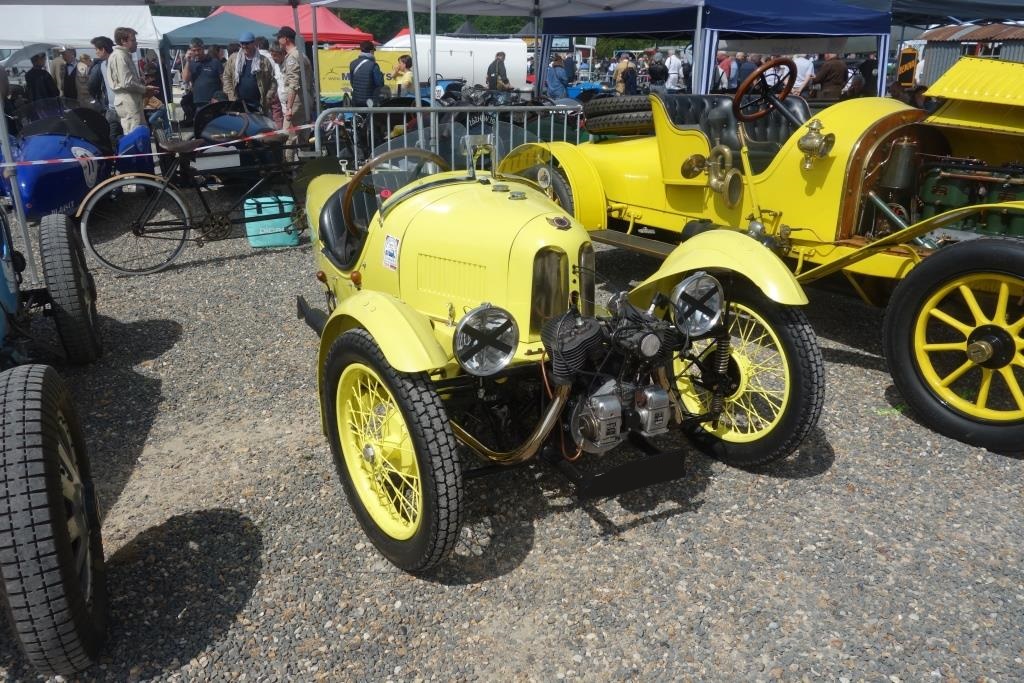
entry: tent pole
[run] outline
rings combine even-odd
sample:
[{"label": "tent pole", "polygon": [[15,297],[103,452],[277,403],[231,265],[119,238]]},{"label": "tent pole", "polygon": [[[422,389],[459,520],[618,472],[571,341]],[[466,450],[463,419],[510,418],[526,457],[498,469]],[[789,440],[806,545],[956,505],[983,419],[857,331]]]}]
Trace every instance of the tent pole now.
[{"label": "tent pole", "polygon": [[160,77],[164,99],[165,114],[169,123],[171,119],[171,108],[173,101],[173,92],[168,86],[165,75],[165,70],[160,47],[158,46],[156,52]]},{"label": "tent pole", "polygon": [[[431,0],[430,5],[430,92],[434,93],[437,87],[436,46],[437,25],[436,21],[437,17],[437,0]],[[430,149],[433,153],[438,153],[438,138],[437,134],[438,122],[438,112],[432,111],[430,116],[431,120]]]},{"label": "tent pole", "polygon": [[318,68],[319,57],[317,14],[318,6],[312,5],[311,10],[313,53],[312,67],[313,71],[314,100],[315,112],[314,121],[318,118],[321,110],[320,84],[319,75],[319,66]]},{"label": "tent pole", "polygon": [[[309,89],[308,77],[300,58],[300,83],[301,93],[304,110],[307,116],[311,113],[311,109],[309,99]],[[302,37],[300,26],[297,0],[292,0],[291,2],[293,13],[294,28],[299,42],[300,55],[304,55],[305,43]]]},{"label": "tent pole", "polygon": [[[33,286],[41,283],[35,263],[34,251],[28,229],[27,221],[16,174],[16,167],[12,166],[4,169],[3,171],[11,186],[11,194],[14,201],[16,216],[19,222],[24,243],[25,253],[30,281]],[[13,161],[12,151],[10,146],[6,114],[3,99],[0,97],[0,148],[3,154],[3,159],[8,162]]]},{"label": "tent pole", "polygon": [[[407,0],[407,17],[409,28],[410,48],[413,64],[414,82],[415,86],[414,105],[416,110],[423,110],[422,99],[420,94],[418,42],[416,37],[415,20],[413,8],[413,0]],[[417,111],[417,129],[420,147],[425,149],[424,143],[423,126],[423,119],[421,111]],[[433,89],[431,89],[428,96],[433,104]]]},{"label": "tent pole", "polygon": [[[690,93],[704,94],[702,88],[704,81],[704,74],[707,70],[706,65],[701,53],[703,24],[703,2],[699,2],[696,8],[697,16],[696,14],[695,30],[691,48],[691,76]],[[696,89],[693,84],[697,84]]]}]

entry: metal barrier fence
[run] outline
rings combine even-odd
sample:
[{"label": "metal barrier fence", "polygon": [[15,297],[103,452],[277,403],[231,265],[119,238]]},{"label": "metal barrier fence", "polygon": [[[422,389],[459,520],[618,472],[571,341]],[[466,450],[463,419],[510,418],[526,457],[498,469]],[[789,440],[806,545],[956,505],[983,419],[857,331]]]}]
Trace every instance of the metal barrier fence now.
[{"label": "metal barrier fence", "polygon": [[431,150],[445,158],[453,168],[465,168],[462,141],[464,135],[491,135],[494,142],[497,162],[517,146],[529,142],[564,141],[577,144],[583,131],[582,106],[545,105],[476,107],[435,105],[428,107],[384,107],[334,108],[323,111],[317,119],[315,127],[315,143],[317,156],[333,151],[340,160],[351,160],[352,168],[383,152],[403,147],[417,147]]}]

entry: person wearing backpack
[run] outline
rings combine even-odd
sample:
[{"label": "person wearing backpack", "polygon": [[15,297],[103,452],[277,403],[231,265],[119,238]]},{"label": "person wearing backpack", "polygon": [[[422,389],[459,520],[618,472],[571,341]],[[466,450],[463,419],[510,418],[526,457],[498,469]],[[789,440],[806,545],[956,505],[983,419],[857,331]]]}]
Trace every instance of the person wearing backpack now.
[{"label": "person wearing backpack", "polygon": [[[632,60],[632,56],[628,53],[623,53],[617,66],[614,73],[614,80],[616,92],[621,95],[637,95],[636,80],[637,73],[635,64]],[[631,82],[631,88],[627,88],[627,81]],[[628,76],[626,72],[630,72]]]}]

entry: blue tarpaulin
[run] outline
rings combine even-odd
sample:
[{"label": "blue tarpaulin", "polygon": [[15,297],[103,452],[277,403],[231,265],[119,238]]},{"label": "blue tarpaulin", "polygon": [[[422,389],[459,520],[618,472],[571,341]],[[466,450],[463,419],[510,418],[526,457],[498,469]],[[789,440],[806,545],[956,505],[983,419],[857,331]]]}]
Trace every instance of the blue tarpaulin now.
[{"label": "blue tarpaulin", "polygon": [[570,35],[643,34],[692,31],[697,28],[697,11],[703,12],[701,29],[717,30],[724,36],[735,33],[818,35],[874,35],[888,33],[890,29],[890,14],[885,10],[855,7],[831,1],[791,0],[706,0],[702,7],[688,6],[664,10],[607,12],[576,16],[546,18],[543,27],[545,34]]}]

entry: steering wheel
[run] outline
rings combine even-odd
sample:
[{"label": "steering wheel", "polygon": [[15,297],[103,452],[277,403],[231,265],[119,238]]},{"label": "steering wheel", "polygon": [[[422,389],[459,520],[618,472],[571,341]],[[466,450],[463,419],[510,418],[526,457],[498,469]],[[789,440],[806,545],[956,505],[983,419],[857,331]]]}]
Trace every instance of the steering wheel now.
[{"label": "steering wheel", "polygon": [[[776,58],[762,65],[747,77],[738,88],[733,98],[732,107],[735,118],[743,122],[752,122],[766,115],[774,108],[782,108],[782,103],[793,89],[797,75],[796,64],[789,58]],[[786,67],[786,74],[769,83],[768,73],[778,67]],[[755,97],[744,103],[744,98],[752,93]]]},{"label": "steering wheel", "polygon": [[342,215],[347,229],[353,236],[357,237],[368,228],[368,224],[357,226],[355,222],[354,203],[356,193],[361,192],[375,195],[377,191],[374,185],[368,179],[372,171],[384,163],[399,158],[420,157],[420,160],[413,169],[411,176],[413,178],[419,175],[427,163],[435,163],[441,171],[451,170],[449,164],[440,156],[432,152],[418,148],[409,147],[391,150],[383,153],[366,162],[353,176],[348,183],[342,199]]}]

